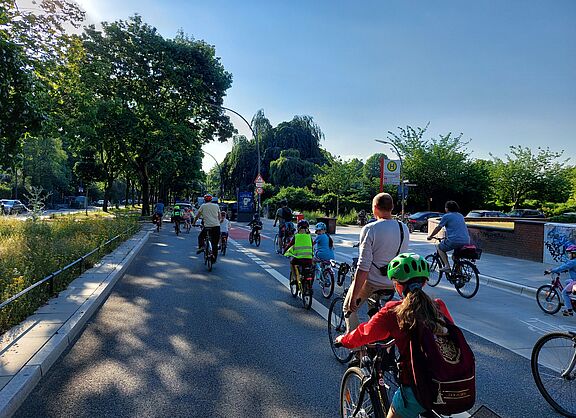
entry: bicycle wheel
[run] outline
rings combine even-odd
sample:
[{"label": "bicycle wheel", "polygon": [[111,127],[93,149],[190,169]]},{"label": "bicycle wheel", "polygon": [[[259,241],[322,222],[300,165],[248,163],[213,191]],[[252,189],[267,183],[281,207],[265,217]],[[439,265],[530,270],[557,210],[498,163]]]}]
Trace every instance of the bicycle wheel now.
[{"label": "bicycle wheel", "polygon": [[252,244],[254,240],[254,235],[252,231],[249,234],[249,243]]},{"label": "bicycle wheel", "polygon": [[329,308],[328,317],[328,335],[332,351],[336,358],[341,363],[346,363],[351,360],[353,353],[348,349],[344,347],[335,347],[334,342],[337,337],[346,333],[346,325],[343,311],[344,297],[337,297],[332,302]]},{"label": "bicycle wheel", "polygon": [[322,294],[324,298],[329,299],[332,295],[334,291],[335,281],[334,273],[330,267],[323,269],[319,282],[320,286],[322,290]]},{"label": "bicycle wheel", "polygon": [[221,244],[221,255],[225,256],[224,255],[226,254],[227,244],[227,239],[222,239]]},{"label": "bicycle wheel", "polygon": [[176,234],[178,236],[180,232],[180,229],[178,221],[177,223],[176,221],[174,226]]},{"label": "bicycle wheel", "polygon": [[259,247],[261,242],[261,236],[259,233],[255,235],[254,240],[257,247]]},{"label": "bicycle wheel", "polygon": [[279,236],[280,235],[276,234],[274,240],[274,247],[277,254],[281,254],[281,250],[280,249],[281,245]]},{"label": "bicycle wheel", "polygon": [[549,285],[544,285],[539,287],[536,294],[536,298],[538,306],[546,313],[550,314],[554,314],[558,312],[562,306],[560,296],[556,289]]},{"label": "bicycle wheel", "polygon": [[430,269],[430,273],[428,283],[429,286],[434,287],[439,284],[440,281],[443,274],[440,270],[442,266],[438,254],[431,254],[427,256],[426,255],[425,260],[429,263]]},{"label": "bicycle wheel", "polygon": [[[379,401],[373,394],[373,389],[369,386],[366,387],[366,393],[363,394],[363,398],[360,402],[362,384],[369,376],[364,373],[359,367],[352,367],[347,369],[342,379],[340,393],[340,414],[341,418],[355,417],[370,418],[382,418],[385,416]],[[359,413],[353,415],[357,408]]]},{"label": "bicycle wheel", "polygon": [[304,308],[308,310],[311,308],[313,296],[312,281],[310,279],[302,277],[301,280],[301,297],[302,303]]},{"label": "bicycle wheel", "polygon": [[576,333],[570,333],[554,332],[543,336],[536,343],[532,351],[531,362],[532,373],[536,384],[541,394],[556,411],[568,417],[576,417]]},{"label": "bicycle wheel", "polygon": [[209,240],[209,236],[207,236],[207,242],[206,244],[204,254],[205,252],[205,263],[209,272],[213,271],[212,270],[213,265],[213,261],[212,246],[210,241]]},{"label": "bicycle wheel", "polygon": [[295,276],[294,278],[294,273],[292,269],[291,268],[290,277],[290,289],[291,295],[295,298],[298,294],[298,286]]},{"label": "bicycle wheel", "polygon": [[455,282],[455,286],[458,293],[463,297],[469,299],[475,296],[478,291],[479,287],[479,276],[478,271],[476,267],[472,262],[465,260],[461,260],[457,262],[460,264],[460,273],[456,277]]}]

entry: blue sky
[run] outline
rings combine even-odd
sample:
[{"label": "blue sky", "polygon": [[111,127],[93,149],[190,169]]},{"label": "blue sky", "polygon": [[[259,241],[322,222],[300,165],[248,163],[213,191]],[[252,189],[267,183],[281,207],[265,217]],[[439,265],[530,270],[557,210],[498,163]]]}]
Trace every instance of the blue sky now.
[{"label": "blue sky", "polygon": [[[234,80],[224,103],[249,119],[261,107],[274,126],[299,114],[312,115],[327,136],[322,146],[338,156],[365,158],[382,150],[391,154],[390,149],[373,141],[384,137],[399,126],[423,126],[430,121],[429,138],[452,132],[471,140],[469,148],[474,158],[489,158],[490,153],[503,158],[511,145],[524,145],[534,149],[540,146],[564,153],[576,165],[576,0],[441,0],[319,1],[145,0],[79,0],[91,21],[124,19],[137,12],[166,37],[173,37],[178,29],[214,45],[226,69],[233,74]],[[220,162],[231,145],[211,144],[204,147]],[[232,120],[240,133],[249,134],[241,120],[232,115]],[[205,168],[212,166],[214,162],[206,158]]]}]

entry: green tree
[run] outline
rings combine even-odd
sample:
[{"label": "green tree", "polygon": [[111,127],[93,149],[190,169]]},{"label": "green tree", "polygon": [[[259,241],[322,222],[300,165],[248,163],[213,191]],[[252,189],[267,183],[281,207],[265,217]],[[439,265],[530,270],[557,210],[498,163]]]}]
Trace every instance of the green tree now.
[{"label": "green tree", "polygon": [[320,168],[321,172],[315,178],[317,187],[322,190],[335,194],[337,198],[336,203],[336,216],[339,217],[339,211],[340,201],[351,188],[351,179],[357,178],[360,170],[356,171],[358,168],[357,162],[345,162],[338,158],[332,160],[330,163]]},{"label": "green tree", "polygon": [[279,158],[270,163],[270,179],[276,186],[311,186],[314,181],[314,175],[319,171],[315,164],[300,157],[300,152],[296,149],[287,149],[280,152]]},{"label": "green tree", "polygon": [[428,125],[424,128],[399,128],[399,133],[389,132],[389,138],[399,149],[403,156],[403,177],[418,185],[411,189],[408,202],[411,207],[418,210],[426,206],[430,209],[442,210],[447,200],[457,200],[464,211],[484,206],[488,196],[490,180],[489,173],[482,165],[475,164],[467,150],[468,141],[463,140],[463,133],[453,137],[452,133],[440,135],[438,139],[424,139]]},{"label": "green tree", "polygon": [[23,174],[28,181],[30,186],[35,190],[40,189],[48,192],[57,190],[62,191],[67,189],[69,185],[69,169],[67,165],[68,156],[62,147],[62,141],[58,138],[43,137],[28,137],[24,143],[23,150],[24,159],[23,166]]},{"label": "green tree", "polygon": [[180,191],[191,187],[194,179],[200,177],[201,145],[214,137],[224,141],[232,135],[233,128],[229,120],[218,107],[221,103],[225,91],[231,86],[231,75],[225,71],[215,53],[214,48],[202,41],[191,40],[180,32],[174,40],[162,38],[154,28],[144,23],[138,15],[128,20],[102,24],[102,32],[96,30],[93,26],[86,29],[83,37],[86,56],[83,66],[83,82],[90,86],[89,92],[100,100],[113,104],[122,125],[121,134],[114,135],[114,148],[121,152],[123,163],[131,165],[131,171],[137,173],[142,191],[143,214],[149,214],[150,191],[154,188],[156,195],[167,195],[174,186]]},{"label": "green tree", "polygon": [[505,160],[493,156],[494,163],[492,172],[495,195],[499,200],[516,208],[527,199],[536,199],[541,203],[545,201],[556,202],[564,202],[569,198],[571,186],[569,174],[565,167],[565,162],[558,161],[564,152],[554,152],[547,149],[538,148],[537,154],[527,147],[517,146],[510,146],[510,154],[506,155]]}]

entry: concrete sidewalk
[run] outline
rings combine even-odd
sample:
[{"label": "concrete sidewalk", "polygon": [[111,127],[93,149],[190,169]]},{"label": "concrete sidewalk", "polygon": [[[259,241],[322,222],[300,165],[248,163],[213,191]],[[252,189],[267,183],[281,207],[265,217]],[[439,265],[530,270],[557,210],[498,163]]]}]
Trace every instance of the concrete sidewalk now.
[{"label": "concrete sidewalk", "polygon": [[0,337],[0,418],[9,417],[14,413],[43,376],[66,349],[72,345],[86,323],[107,298],[115,284],[146,242],[150,233],[150,229],[147,224],[144,229],[123,243],[113,252],[107,255],[95,266],[73,281],[66,290],[60,293],[23,322]]}]

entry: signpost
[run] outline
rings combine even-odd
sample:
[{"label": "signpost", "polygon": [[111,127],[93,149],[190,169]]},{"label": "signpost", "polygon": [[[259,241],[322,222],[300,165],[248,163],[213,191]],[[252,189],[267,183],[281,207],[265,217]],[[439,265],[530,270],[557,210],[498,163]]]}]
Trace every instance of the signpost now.
[{"label": "signpost", "polygon": [[258,204],[257,208],[258,214],[260,211],[260,197],[263,192],[263,187],[265,183],[263,178],[259,172],[254,182],[256,187],[256,192],[258,195]]},{"label": "signpost", "polygon": [[384,183],[388,184],[397,185],[401,184],[400,178],[401,164],[401,160],[385,160],[384,169]]}]

